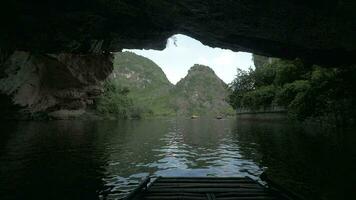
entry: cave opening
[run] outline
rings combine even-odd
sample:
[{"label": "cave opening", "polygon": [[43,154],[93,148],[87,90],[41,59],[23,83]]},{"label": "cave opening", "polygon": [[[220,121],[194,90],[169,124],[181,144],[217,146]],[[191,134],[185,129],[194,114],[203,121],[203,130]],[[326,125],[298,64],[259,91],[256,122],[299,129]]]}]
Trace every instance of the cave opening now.
[{"label": "cave opening", "polygon": [[[354,67],[336,66],[322,66],[311,63],[307,60],[298,58],[290,59],[262,56],[252,53],[234,51],[217,47],[210,47],[195,39],[182,34],[173,34],[166,41],[164,49],[160,50],[148,49],[123,49],[119,52],[78,54],[74,53],[42,54],[25,51],[16,51],[6,57],[3,67],[8,69],[3,71],[0,82],[2,97],[6,103],[10,99],[13,105],[2,104],[7,113],[3,118],[22,119],[65,119],[86,117],[93,118],[102,118],[102,113],[105,117],[114,118],[140,118],[150,116],[198,116],[207,114],[219,117],[234,115],[236,111],[240,113],[271,112],[288,113],[292,117],[299,120],[310,118],[321,120],[325,117],[333,120],[333,124],[342,124],[347,121],[352,123],[354,119],[352,106]],[[327,85],[317,90],[308,90],[318,85]],[[102,42],[97,42],[92,45],[99,47]],[[339,108],[331,107],[338,102]],[[307,100],[311,105],[306,105]]]},{"label": "cave opening", "polygon": [[[121,199],[138,186],[141,179],[148,176],[213,177],[248,177],[263,184],[261,175],[265,175],[304,199],[354,199],[355,164],[356,74],[356,11],[356,2],[334,0],[322,1],[210,1],[188,0],[173,1],[163,0],[92,0],[85,2],[73,0],[38,2],[19,0],[4,6],[3,28],[0,34],[0,117],[7,120],[0,120],[0,199]],[[247,61],[240,66],[237,61]],[[198,199],[206,199],[205,193]],[[180,42],[188,41],[187,47]]]},{"label": "cave opening", "polygon": [[167,77],[171,83],[176,84],[178,81],[186,76],[189,68],[195,64],[199,64],[208,66],[213,69],[217,76],[227,84],[231,83],[235,77],[237,68],[248,70],[251,66],[253,69],[254,65],[252,58],[252,54],[247,52],[235,52],[231,50],[208,46],[193,38],[182,34],[175,34],[168,38],[166,46],[163,50],[145,49],[123,49],[123,51],[129,51],[148,58],[150,59],[160,66],[167,76]]},{"label": "cave opening", "polygon": [[[11,55],[5,64],[12,69],[7,71],[4,77],[0,82],[2,86],[2,92],[13,98],[13,104],[19,105],[8,118],[35,119],[63,119],[87,117],[92,115],[101,118],[102,113],[121,118],[140,118],[147,115],[154,116],[180,115],[189,116],[205,115],[226,116],[234,113],[227,100],[228,96],[228,86],[234,80],[238,68],[245,70],[254,67],[251,53],[243,52],[234,52],[228,49],[214,48],[204,45],[199,41],[182,34],[175,34],[167,39],[166,46],[164,50],[124,49],[120,52],[97,54],[35,54],[24,51],[17,51]],[[176,96],[185,97],[175,101]]]},{"label": "cave opening", "polygon": [[[151,115],[152,116],[178,116],[182,117],[205,116],[209,115],[217,117],[226,117],[234,114],[232,107],[228,104],[229,85],[234,79],[237,73],[237,67],[244,70],[253,69],[252,53],[242,52],[234,52],[228,49],[214,48],[204,45],[199,41],[183,34],[175,34],[168,38],[164,50],[144,49],[125,49],[121,52],[113,53],[113,73],[109,77],[110,87],[115,87],[119,88],[116,92],[128,97],[132,100],[135,114],[135,117]],[[112,96],[118,96],[114,92]],[[99,108],[105,105],[99,104]]]}]

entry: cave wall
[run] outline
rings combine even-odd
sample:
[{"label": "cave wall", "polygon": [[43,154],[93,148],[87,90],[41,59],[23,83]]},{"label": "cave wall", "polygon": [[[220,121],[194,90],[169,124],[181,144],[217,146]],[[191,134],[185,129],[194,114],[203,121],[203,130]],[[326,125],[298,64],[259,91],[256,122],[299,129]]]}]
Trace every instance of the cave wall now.
[{"label": "cave wall", "polygon": [[[7,113],[11,113],[10,106],[15,106],[13,112],[17,111],[22,114],[20,118],[29,118],[35,114],[40,113],[45,113],[54,118],[66,118],[72,115],[79,115],[84,113],[87,108],[93,104],[95,99],[103,92],[102,83],[112,71],[112,59],[111,55],[107,55],[57,54],[37,54],[20,51],[15,51],[4,63],[5,69],[0,79],[0,89],[2,106],[8,110]],[[1,117],[15,117],[5,114]]]}]

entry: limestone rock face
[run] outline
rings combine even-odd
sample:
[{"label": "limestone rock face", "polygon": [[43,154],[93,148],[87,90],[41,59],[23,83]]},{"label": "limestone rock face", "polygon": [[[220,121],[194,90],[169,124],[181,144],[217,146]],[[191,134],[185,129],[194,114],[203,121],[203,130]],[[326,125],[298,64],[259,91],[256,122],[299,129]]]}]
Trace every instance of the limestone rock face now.
[{"label": "limestone rock face", "polygon": [[232,108],[225,99],[228,97],[228,91],[227,86],[215,73],[212,69],[206,66],[200,65],[195,65],[190,68],[187,75],[177,83],[175,87],[172,91],[173,100],[177,110],[178,114],[183,116],[202,115],[210,115],[217,116],[228,115],[234,113]]},{"label": "limestone rock face", "polygon": [[37,55],[26,52],[16,51],[4,62],[5,69],[0,80],[0,92],[12,98],[13,104],[19,106],[28,113],[44,112],[48,113],[63,110],[74,111],[83,110],[93,104],[95,98],[103,92],[103,88],[101,87],[102,81],[106,79],[112,71],[111,55],[79,55],[67,54],[45,55]]},{"label": "limestone rock face", "polygon": [[301,58],[317,64],[327,65],[356,63],[356,1],[348,0],[296,0],[282,1],[278,0],[262,1],[238,0],[182,0],[176,1],[166,0],[90,0],[85,2],[77,0],[69,0],[57,1],[53,0],[32,2],[23,0],[16,1],[10,0],[3,0],[0,8],[5,8],[2,26],[0,34],[0,48],[7,50],[19,50],[34,51],[44,53],[59,53],[63,52],[72,53],[96,53],[104,51],[118,51],[124,48],[153,48],[160,49],[165,47],[166,39],[173,34],[180,33],[194,37],[209,46],[227,48],[236,51],[245,50],[271,57]]}]

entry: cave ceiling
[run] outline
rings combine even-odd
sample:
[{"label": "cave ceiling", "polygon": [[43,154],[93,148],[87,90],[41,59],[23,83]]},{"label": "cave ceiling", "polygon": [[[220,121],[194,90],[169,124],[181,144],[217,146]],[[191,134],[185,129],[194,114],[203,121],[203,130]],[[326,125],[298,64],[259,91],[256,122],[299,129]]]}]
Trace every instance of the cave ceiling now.
[{"label": "cave ceiling", "polygon": [[21,50],[42,53],[95,53],[119,51],[126,48],[164,49],[167,39],[174,34],[181,33],[194,38],[209,46],[230,49],[234,51],[246,51],[268,56],[291,58],[298,57],[317,64],[329,65],[356,64],[356,1],[335,0],[299,1],[295,0],[287,1],[215,0],[91,0],[84,1],[76,0],[37,0],[33,1],[23,0],[11,1],[6,2],[4,21],[0,36],[0,47],[2,52],[6,51]]}]

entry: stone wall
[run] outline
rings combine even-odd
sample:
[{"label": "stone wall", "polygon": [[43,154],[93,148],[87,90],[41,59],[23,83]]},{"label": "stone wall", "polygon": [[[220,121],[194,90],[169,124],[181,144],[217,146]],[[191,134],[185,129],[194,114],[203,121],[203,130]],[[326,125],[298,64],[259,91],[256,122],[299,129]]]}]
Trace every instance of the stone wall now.
[{"label": "stone wall", "polygon": [[272,106],[268,107],[265,107],[257,109],[243,108],[238,108],[236,111],[237,115],[251,114],[255,114],[272,113],[287,113],[287,111],[285,107],[279,106]]}]

